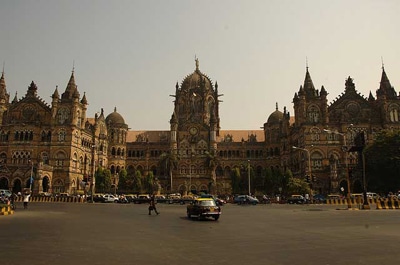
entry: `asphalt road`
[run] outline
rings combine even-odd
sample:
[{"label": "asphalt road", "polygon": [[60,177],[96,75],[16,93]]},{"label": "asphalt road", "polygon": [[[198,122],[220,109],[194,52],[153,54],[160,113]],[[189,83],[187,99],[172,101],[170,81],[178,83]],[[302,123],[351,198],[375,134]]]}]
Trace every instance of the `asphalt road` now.
[{"label": "asphalt road", "polygon": [[54,203],[30,203],[27,210],[21,209],[22,204],[13,215],[0,216],[1,249],[0,264],[14,265],[59,264],[145,264],[186,264],[227,264],[232,265],[241,264],[262,265],[287,264],[342,264],[383,264],[398,263],[400,256],[399,246],[400,238],[400,210],[361,210],[357,211],[335,210],[346,206],[309,205],[268,205],[246,206],[229,205],[223,206],[221,218],[217,221],[211,220],[200,221],[188,219],[186,215],[186,205],[177,205],[157,204],[162,214],[149,216],[145,205]]}]

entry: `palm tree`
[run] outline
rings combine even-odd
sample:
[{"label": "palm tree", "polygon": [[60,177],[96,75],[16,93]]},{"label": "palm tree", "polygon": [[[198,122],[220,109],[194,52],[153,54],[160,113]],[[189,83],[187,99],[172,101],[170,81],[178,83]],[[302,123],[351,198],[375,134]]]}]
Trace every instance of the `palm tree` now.
[{"label": "palm tree", "polygon": [[219,163],[219,160],[217,156],[214,152],[209,153],[211,152],[206,151],[205,153],[207,157],[206,164],[211,173],[211,174],[210,193],[215,194],[217,190],[216,175],[216,169]]},{"label": "palm tree", "polygon": [[170,179],[170,191],[172,194],[173,188],[173,170],[177,169],[178,163],[178,157],[174,154],[170,152],[165,152],[160,155],[160,167],[161,165],[164,169],[164,170],[168,172]]}]

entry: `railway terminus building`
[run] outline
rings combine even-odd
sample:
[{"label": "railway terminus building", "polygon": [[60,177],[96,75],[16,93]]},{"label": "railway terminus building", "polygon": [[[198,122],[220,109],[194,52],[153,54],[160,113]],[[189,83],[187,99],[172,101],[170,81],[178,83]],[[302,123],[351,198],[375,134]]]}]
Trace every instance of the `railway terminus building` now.
[{"label": "railway terminus building", "polygon": [[[82,180],[89,176],[99,167],[110,169],[114,186],[118,185],[118,173],[124,168],[130,176],[139,170],[144,178],[151,172],[158,178],[163,192],[209,191],[228,194],[232,192],[231,174],[236,167],[245,175],[249,166],[253,177],[263,174],[267,168],[284,172],[289,168],[295,177],[303,178],[312,171],[313,189],[319,193],[334,193],[347,186],[347,168],[357,164],[358,157],[354,154],[344,152],[343,146],[351,146],[357,132],[364,132],[367,141],[373,141],[375,133],[383,129],[400,130],[400,97],[390,83],[383,66],[379,88],[367,97],[357,92],[354,82],[349,76],[345,82],[343,92],[328,104],[328,92],[322,85],[320,89],[315,88],[307,66],[304,83],[294,92],[293,103],[294,112],[292,117],[285,107],[281,112],[277,106],[263,125],[263,129],[245,130],[222,130],[219,113],[220,103],[219,85],[199,70],[199,63],[196,58],[195,71],[176,84],[169,131],[149,131],[129,130],[122,116],[117,110],[107,115],[102,111],[93,117],[87,117],[88,99],[78,91],[73,71],[65,89],[56,88],[52,96],[52,101],[48,104],[38,96],[38,86],[32,81],[22,99],[15,96],[12,100],[6,86],[6,79],[3,71],[0,81],[0,188],[7,188],[17,192],[30,185],[35,193],[45,192],[78,194],[83,189]],[[353,175],[349,178],[352,191],[362,188],[361,176]]]}]

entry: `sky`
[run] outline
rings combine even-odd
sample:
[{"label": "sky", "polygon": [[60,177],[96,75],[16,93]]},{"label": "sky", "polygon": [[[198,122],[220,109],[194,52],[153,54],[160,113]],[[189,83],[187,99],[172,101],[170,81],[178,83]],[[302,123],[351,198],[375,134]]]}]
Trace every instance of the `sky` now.
[{"label": "sky", "polygon": [[383,65],[392,85],[398,93],[400,89],[400,1],[340,0],[331,1],[309,0],[147,0],[120,0],[116,1],[100,0],[1,0],[0,17],[0,60],[3,66],[8,93],[13,99],[17,91],[18,100],[24,96],[32,80],[38,87],[38,94],[46,103],[51,104],[51,97],[57,85],[60,94],[64,92],[72,71],[81,96],[85,93],[89,104],[87,116],[92,117],[103,108],[106,116],[117,108],[131,130],[170,130],[169,121],[173,112],[173,96],[176,82],[180,83],[195,70],[195,57],[199,58],[199,69],[214,82],[218,80],[218,91],[222,94],[220,106],[220,124],[222,130],[259,130],[275,110],[277,102],[280,112],[285,107],[293,115],[293,97],[303,83],[307,65],[316,90],[324,86],[328,93],[328,103],[333,102],[344,90],[346,77],[352,76],[357,90],[366,97],[378,89]]}]

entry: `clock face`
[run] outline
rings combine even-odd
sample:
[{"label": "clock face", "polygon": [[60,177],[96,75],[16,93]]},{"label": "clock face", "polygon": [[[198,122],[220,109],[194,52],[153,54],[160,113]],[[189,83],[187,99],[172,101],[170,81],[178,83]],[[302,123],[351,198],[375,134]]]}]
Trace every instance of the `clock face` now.
[{"label": "clock face", "polygon": [[189,130],[190,134],[192,135],[196,135],[198,133],[198,129],[195,127],[191,127]]}]

